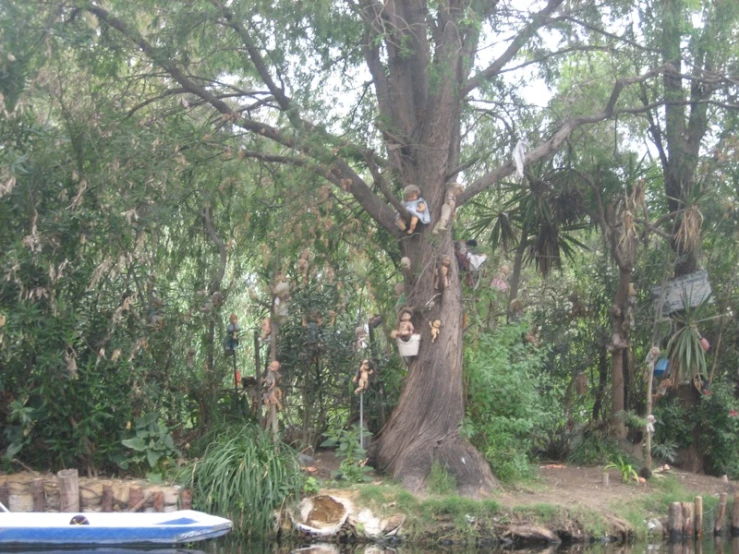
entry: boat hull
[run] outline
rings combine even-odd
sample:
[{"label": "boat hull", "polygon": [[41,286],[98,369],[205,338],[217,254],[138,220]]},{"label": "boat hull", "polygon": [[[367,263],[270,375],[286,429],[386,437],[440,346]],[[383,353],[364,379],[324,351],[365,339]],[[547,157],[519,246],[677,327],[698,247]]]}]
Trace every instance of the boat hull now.
[{"label": "boat hull", "polygon": [[[66,546],[99,545],[179,545],[218,537],[229,533],[233,525],[230,520],[191,510],[162,513],[21,513],[0,513],[0,546],[17,545],[62,545]],[[69,524],[73,517],[83,515],[89,524]]]}]

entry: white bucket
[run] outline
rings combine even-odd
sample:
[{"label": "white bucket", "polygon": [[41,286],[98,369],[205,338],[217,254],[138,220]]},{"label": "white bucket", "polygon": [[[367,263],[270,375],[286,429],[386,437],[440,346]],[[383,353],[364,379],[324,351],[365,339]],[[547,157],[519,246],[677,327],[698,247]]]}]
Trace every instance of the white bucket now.
[{"label": "white bucket", "polygon": [[420,346],[421,334],[412,334],[410,338],[406,341],[404,341],[400,338],[396,339],[397,344],[400,355],[404,357],[412,357],[417,356]]}]

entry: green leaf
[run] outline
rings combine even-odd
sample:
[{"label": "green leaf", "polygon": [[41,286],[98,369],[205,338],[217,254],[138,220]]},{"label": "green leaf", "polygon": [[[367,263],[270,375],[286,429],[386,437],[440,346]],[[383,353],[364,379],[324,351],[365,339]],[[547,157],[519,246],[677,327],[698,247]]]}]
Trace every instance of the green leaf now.
[{"label": "green leaf", "polygon": [[147,450],[147,446],[145,442],[138,436],[130,439],[126,439],[121,441],[123,445],[131,449],[139,452],[143,452]]},{"label": "green leaf", "polygon": [[147,453],[147,460],[150,467],[155,468],[159,460],[162,456],[162,453],[154,450],[148,450]]}]

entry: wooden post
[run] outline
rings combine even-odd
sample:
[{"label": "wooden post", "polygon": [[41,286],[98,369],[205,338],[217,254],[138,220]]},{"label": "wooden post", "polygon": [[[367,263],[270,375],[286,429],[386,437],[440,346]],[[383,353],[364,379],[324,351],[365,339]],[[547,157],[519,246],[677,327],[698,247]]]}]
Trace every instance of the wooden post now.
[{"label": "wooden post", "polygon": [[680,502],[672,502],[669,508],[668,525],[669,541],[675,541],[682,539],[683,523],[683,515]]},{"label": "wooden post", "polygon": [[728,497],[728,494],[724,492],[720,494],[720,498],[714,528],[714,535],[718,535],[722,533],[723,526],[725,519],[725,515]]},{"label": "wooden post", "polygon": [[702,537],[703,531],[703,501],[702,496],[696,496],[694,503],[694,528],[695,536],[699,538]]},{"label": "wooden post", "polygon": [[192,491],[187,489],[183,489],[180,493],[180,508],[184,510],[188,510],[192,509]]},{"label": "wooden post", "polygon": [[80,512],[79,479],[77,469],[66,469],[58,472],[57,476],[59,480],[60,496],[60,512]]},{"label": "wooden post", "polygon": [[255,388],[255,398],[254,407],[256,414],[259,427],[263,428],[264,424],[264,418],[262,408],[262,382],[263,376],[261,371],[260,348],[260,333],[255,329],[253,338],[254,340],[254,352],[255,374],[256,383]]},{"label": "wooden post", "polygon": [[681,505],[683,516],[683,537],[692,539],[694,535],[694,531],[693,504],[689,502],[682,502]]},{"label": "wooden post", "polygon": [[102,489],[102,493],[101,508],[103,512],[113,512],[113,489],[111,485],[105,484]]},{"label": "wooden post", "polygon": [[[279,317],[275,310],[275,300],[277,297],[273,295],[270,312],[271,322],[271,328],[270,359],[272,361],[277,361],[277,353],[279,329],[280,325],[278,319]],[[267,429],[271,429],[272,439],[274,443],[277,443],[279,435],[279,430],[277,416],[277,409],[275,405],[270,403],[268,412],[267,425]]]},{"label": "wooden post", "polygon": [[164,512],[164,495],[163,491],[156,491],[153,496],[153,504],[155,512]]},{"label": "wooden post", "polygon": [[139,486],[132,486],[129,488],[128,511],[137,511],[141,506],[143,504],[144,496],[142,488]]},{"label": "wooden post", "polygon": [[605,470],[602,474],[602,484],[604,487],[608,487],[609,485],[609,473],[606,471]]},{"label": "wooden post", "polygon": [[32,481],[32,487],[33,509],[34,512],[45,512],[45,496],[44,483],[43,479],[38,478]]},{"label": "wooden post", "polygon": [[7,484],[2,484],[4,485],[0,485],[0,503],[2,503],[8,510],[9,508],[9,489]]},{"label": "wooden post", "polygon": [[713,539],[714,549],[715,554],[723,554],[723,537],[720,535],[714,535]]},{"label": "wooden post", "polygon": [[730,529],[732,536],[739,535],[739,491],[736,491],[734,497],[734,501],[732,509],[731,529]]}]

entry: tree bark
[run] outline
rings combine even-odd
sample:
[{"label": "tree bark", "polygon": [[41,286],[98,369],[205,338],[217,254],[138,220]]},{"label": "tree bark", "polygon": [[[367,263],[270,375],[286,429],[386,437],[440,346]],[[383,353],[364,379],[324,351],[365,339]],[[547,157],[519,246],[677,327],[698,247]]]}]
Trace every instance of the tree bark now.
[{"label": "tree bark", "polygon": [[[417,333],[423,335],[419,355],[411,360],[407,381],[397,407],[369,451],[376,464],[400,480],[405,488],[415,492],[424,490],[426,479],[435,461],[456,478],[459,493],[466,496],[478,497],[488,493],[496,486],[496,481],[485,459],[458,431],[464,416],[464,402],[462,364],[462,309],[461,286],[456,264],[451,264],[449,271],[449,287],[442,291],[434,290],[434,269],[437,265],[438,251],[425,239],[425,235],[415,235],[406,240],[405,252],[411,259],[415,283],[405,283],[410,286],[409,303],[415,308],[414,325]],[[436,342],[430,342],[429,321],[442,320],[441,332]],[[440,251],[453,255],[451,238],[447,236]]]},{"label": "tree bark", "polygon": [[630,268],[620,268],[619,273],[619,283],[612,311],[612,328],[613,338],[610,346],[612,350],[611,357],[612,387],[611,424],[611,435],[620,440],[626,438],[626,428],[624,423],[623,414],[625,407],[624,366],[629,342],[628,325],[625,318],[626,312],[626,304],[628,296],[631,273]]}]

